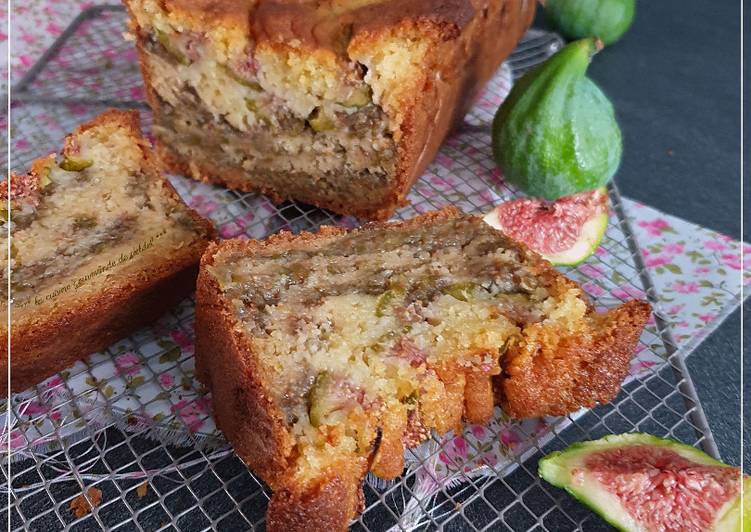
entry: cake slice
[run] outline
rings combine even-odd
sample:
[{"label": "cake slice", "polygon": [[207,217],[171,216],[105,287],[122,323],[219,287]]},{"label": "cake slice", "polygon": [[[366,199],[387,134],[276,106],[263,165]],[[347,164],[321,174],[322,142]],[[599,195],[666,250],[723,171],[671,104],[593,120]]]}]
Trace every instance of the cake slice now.
[{"label": "cake slice", "polygon": [[154,115],[154,130],[161,159],[169,170],[244,191],[257,190],[278,200],[291,199],[368,219],[387,219],[404,200],[411,186],[432,159],[453,123],[461,121],[474,97],[513,49],[533,19],[535,0],[283,0],[124,0],[131,15],[131,31],[138,49],[147,98]]},{"label": "cake slice", "polygon": [[[20,392],[91,353],[104,348],[139,327],[154,320],[194,290],[199,258],[214,234],[211,225],[186,206],[156,168],[147,142],[141,137],[137,112],[112,111],[104,113],[66,137],[61,155],[50,155],[34,162],[30,173],[10,176],[10,197],[7,180],[0,183],[0,196],[4,206],[10,198],[10,222],[4,208],[0,247],[8,249],[7,230],[10,223],[10,257],[3,257],[0,272],[2,337],[7,337],[8,259],[11,267],[11,390]],[[7,345],[3,341],[0,374],[7,374]],[[0,394],[7,393],[6,379],[0,379]]]},{"label": "cake slice", "polygon": [[418,445],[434,431],[439,434],[461,427],[462,419],[476,424],[489,421],[496,401],[513,417],[564,414],[614,399],[650,310],[645,302],[631,301],[602,315],[595,312],[581,289],[532,252],[476,218],[446,208],[402,223],[368,225],[351,232],[325,226],[318,234],[280,234],[263,241],[229,241],[211,245],[203,256],[198,281],[196,323],[196,360],[198,377],[212,390],[215,419],[240,456],[274,491],[266,519],[270,530],[343,530],[362,507],[361,483],[368,470],[387,480],[402,473],[404,448]]}]

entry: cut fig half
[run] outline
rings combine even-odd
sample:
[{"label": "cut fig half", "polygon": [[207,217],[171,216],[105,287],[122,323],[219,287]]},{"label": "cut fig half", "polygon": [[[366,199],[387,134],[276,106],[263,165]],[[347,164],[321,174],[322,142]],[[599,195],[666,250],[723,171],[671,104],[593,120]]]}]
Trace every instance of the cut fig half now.
[{"label": "cut fig half", "polygon": [[608,221],[607,192],[604,187],[593,191],[567,196],[551,202],[543,199],[533,198],[523,198],[507,201],[499,205],[484,217],[485,222],[498,229],[513,239],[523,243],[555,265],[576,266],[591,256],[597,248],[607,228]]},{"label": "cut fig half", "polygon": [[675,531],[748,531],[751,527],[748,511],[750,505],[751,483],[747,476],[744,482],[746,495],[744,501],[746,519],[741,519],[741,473],[739,469],[722,463],[696,448],[671,440],[639,433],[606,436],[600,440],[577,443],[562,451],[554,452],[539,461],[539,475],[550,483],[565,490],[617,528],[629,532]]}]

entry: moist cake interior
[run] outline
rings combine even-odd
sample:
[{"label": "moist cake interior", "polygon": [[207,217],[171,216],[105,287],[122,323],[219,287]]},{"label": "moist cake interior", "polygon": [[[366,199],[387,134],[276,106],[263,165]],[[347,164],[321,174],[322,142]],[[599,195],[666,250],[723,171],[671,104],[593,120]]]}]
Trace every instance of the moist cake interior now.
[{"label": "moist cake interior", "polygon": [[[333,81],[311,75],[316,64],[302,64],[296,56],[269,54],[260,62],[225,61],[200,34],[153,28],[141,38],[145,59],[149,66],[152,88],[159,103],[155,110],[155,132],[160,140],[181,159],[200,161],[207,169],[227,168],[246,173],[257,187],[289,193],[296,197],[309,197],[338,202],[343,197],[369,197],[376,203],[385,199],[394,169],[395,147],[384,111],[373,101],[371,89],[365,81],[366,67],[353,63],[348,67],[346,79]],[[293,81],[298,84],[310,83],[310,96],[293,99],[286,90]],[[278,94],[289,94],[285,100]]]},{"label": "moist cake interior", "polygon": [[[205,228],[199,228],[186,207],[170,195],[154,169],[146,164],[141,141],[118,120],[95,126],[67,139],[63,156],[52,155],[36,163],[31,173],[12,177],[11,256],[11,290],[14,322],[33,316],[40,308],[63,307],[68,300],[80,301],[85,297],[113,284],[118,278],[143,269],[143,263],[163,260],[166,250],[186,250],[200,238]],[[7,264],[5,260],[0,272],[0,284],[7,297]],[[7,247],[7,233],[3,231],[0,246]]]},{"label": "moist cake interior", "polygon": [[[304,247],[264,248],[251,255],[230,251],[218,254],[209,269],[233,307],[237,319],[248,336],[277,406],[283,411],[288,428],[297,441],[295,475],[307,477],[345,452],[364,456],[386,446],[401,456],[403,443],[412,447],[426,438],[431,430],[443,433],[459,426],[462,416],[473,422],[486,422],[493,412],[492,376],[502,373],[501,356],[534,324],[544,323],[550,335],[568,333],[584,326],[588,307],[579,289],[555,276],[539,275],[550,267],[475,217],[446,219],[416,228],[382,228],[304,243]],[[379,468],[378,455],[372,470],[387,479],[401,473],[401,462]]]}]

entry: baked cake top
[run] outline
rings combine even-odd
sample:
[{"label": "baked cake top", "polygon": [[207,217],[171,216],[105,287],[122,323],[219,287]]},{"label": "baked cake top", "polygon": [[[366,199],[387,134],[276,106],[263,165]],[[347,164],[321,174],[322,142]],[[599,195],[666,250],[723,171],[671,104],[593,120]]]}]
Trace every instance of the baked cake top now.
[{"label": "baked cake top", "polygon": [[163,11],[193,27],[207,29],[219,21],[224,27],[248,32],[258,41],[284,42],[329,49],[339,52],[343,51],[342,45],[360,33],[373,32],[386,28],[390,29],[402,22],[429,19],[441,24],[450,24],[460,29],[469,22],[483,3],[469,0],[233,0],[167,0],[161,3]]}]

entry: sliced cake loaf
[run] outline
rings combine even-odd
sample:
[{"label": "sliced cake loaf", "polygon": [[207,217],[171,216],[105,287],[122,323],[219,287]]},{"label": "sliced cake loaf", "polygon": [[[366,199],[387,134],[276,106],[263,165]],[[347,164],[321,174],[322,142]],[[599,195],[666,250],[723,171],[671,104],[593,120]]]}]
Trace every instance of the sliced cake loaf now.
[{"label": "sliced cake loaf", "polygon": [[[5,211],[0,246],[7,249],[7,223],[11,224],[11,355],[12,391],[19,391],[37,383],[88,354],[101,349],[158,317],[193,291],[199,258],[213,235],[212,225],[187,207],[154,165],[148,144],[140,135],[137,112],[107,111],[66,137],[63,153],[37,160],[28,174],[10,176],[10,222]],[[2,295],[0,326],[7,324],[7,258],[3,258],[0,279]],[[7,347],[4,342],[0,366],[0,375],[7,371]],[[8,182],[0,183],[2,202],[7,205]],[[0,379],[0,393],[7,393],[6,379]]]},{"label": "sliced cake loaf", "polygon": [[489,420],[496,401],[513,417],[565,414],[615,397],[649,312],[647,303],[633,301],[603,314],[596,314],[581,289],[536,255],[476,218],[447,209],[399,223],[369,225],[352,232],[324,226],[318,234],[279,234],[265,241],[229,241],[211,246],[203,256],[197,289],[196,358],[198,375],[211,389],[216,420],[239,454],[274,490],[267,518],[269,530],[343,530],[362,507],[361,483],[367,470],[387,480],[402,473],[404,448],[418,445],[434,431],[440,434],[461,427],[462,419],[478,424]]},{"label": "sliced cake loaf", "polygon": [[292,199],[368,219],[388,219],[434,156],[452,124],[462,119],[475,95],[516,45],[534,17],[535,0],[198,0],[124,0],[131,15],[131,31],[137,43],[148,100],[154,114],[155,132],[162,161],[174,171],[241,190],[258,190],[278,200]]}]

